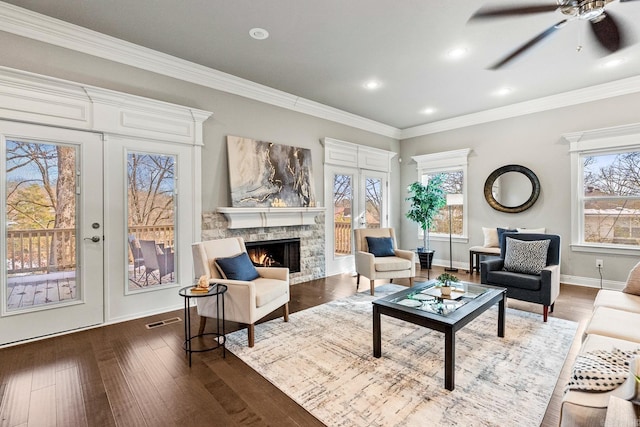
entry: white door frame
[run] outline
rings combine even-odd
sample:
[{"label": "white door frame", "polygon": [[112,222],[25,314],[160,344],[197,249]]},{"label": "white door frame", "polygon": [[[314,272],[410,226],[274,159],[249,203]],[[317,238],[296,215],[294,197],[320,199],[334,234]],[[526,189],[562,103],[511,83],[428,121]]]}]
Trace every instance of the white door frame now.
[{"label": "white door frame", "polygon": [[[80,167],[77,172],[78,176],[76,191],[78,195],[76,235],[76,274],[77,298],[69,301],[40,305],[32,309],[7,311],[7,285],[6,266],[2,271],[1,302],[0,345],[7,344],[104,323],[104,263],[103,240],[104,230],[103,211],[102,134],[6,121],[0,121],[0,131],[2,158],[2,173],[0,187],[0,196],[3,201],[1,206],[0,218],[6,218],[6,177],[4,169],[6,160],[5,143],[6,138],[29,141],[58,143],[77,146]],[[0,259],[7,259],[6,244],[0,246]],[[3,219],[0,229],[2,235],[6,236],[6,223]],[[98,236],[100,240],[96,242],[90,239],[94,236]]]},{"label": "white door frame", "polygon": [[352,212],[358,212],[352,215],[352,229],[360,227],[360,216],[364,214],[364,189],[366,176],[384,177],[383,198],[383,211],[381,217],[381,226],[387,226],[389,219],[389,198],[388,193],[390,174],[390,161],[397,153],[329,138],[323,138],[325,149],[324,182],[325,188],[325,204],[327,211],[325,218],[325,233],[327,243],[325,249],[325,269],[327,276],[344,273],[355,273],[355,263],[353,253],[353,235],[352,240],[352,254],[347,256],[335,257],[334,245],[333,196],[333,177],[336,172],[353,175]]}]

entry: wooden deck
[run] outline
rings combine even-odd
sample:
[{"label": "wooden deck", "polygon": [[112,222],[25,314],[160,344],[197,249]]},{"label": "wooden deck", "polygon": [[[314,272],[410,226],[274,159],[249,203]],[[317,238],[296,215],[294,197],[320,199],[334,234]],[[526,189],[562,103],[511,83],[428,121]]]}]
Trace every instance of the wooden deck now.
[{"label": "wooden deck", "polygon": [[72,300],[77,297],[77,292],[75,276],[75,271],[69,271],[65,272],[61,272],[37,275],[30,275],[11,277],[8,280],[8,309],[12,310],[20,308],[35,306],[63,301]]}]

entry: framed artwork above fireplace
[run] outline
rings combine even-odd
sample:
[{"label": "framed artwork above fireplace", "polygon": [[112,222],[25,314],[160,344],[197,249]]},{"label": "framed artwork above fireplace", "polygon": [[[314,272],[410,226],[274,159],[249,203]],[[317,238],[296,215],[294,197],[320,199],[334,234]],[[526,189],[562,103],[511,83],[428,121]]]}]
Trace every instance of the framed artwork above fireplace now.
[{"label": "framed artwork above fireplace", "polygon": [[233,207],[316,207],[313,181],[311,151],[310,149],[296,147],[229,135],[227,138],[230,187]]}]

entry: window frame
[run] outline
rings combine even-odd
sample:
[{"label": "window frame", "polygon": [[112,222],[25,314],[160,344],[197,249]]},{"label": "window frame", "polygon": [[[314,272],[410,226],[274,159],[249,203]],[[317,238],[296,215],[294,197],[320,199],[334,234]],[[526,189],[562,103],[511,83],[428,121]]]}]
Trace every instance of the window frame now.
[{"label": "window frame", "polygon": [[[615,244],[611,243],[586,242],[584,238],[585,226],[584,216],[585,202],[584,179],[584,158],[590,156],[617,154],[628,152],[640,152],[640,124],[622,126],[564,134],[563,138],[570,144],[569,150],[571,165],[571,250],[579,252],[604,253],[614,255],[631,255],[636,256],[640,255],[640,246]],[[626,198],[624,195],[616,198]]]},{"label": "window frame", "polygon": [[[468,156],[471,150],[469,148],[416,156],[411,157],[417,164],[418,181],[426,184],[425,177],[428,175],[461,171],[463,175],[463,187],[462,192],[463,198],[462,235],[451,235],[452,241],[464,243],[468,243],[468,199],[467,195],[468,191]],[[430,232],[430,239],[437,241],[449,241],[449,233],[442,233]],[[422,239],[423,235],[423,231],[418,227],[418,238]]]}]

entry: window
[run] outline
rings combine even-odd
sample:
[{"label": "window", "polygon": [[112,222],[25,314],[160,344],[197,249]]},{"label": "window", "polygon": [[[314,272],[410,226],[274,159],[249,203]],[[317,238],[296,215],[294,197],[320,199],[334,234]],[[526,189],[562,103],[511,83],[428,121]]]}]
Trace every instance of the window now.
[{"label": "window", "polygon": [[418,175],[422,183],[426,184],[430,178],[439,174],[443,176],[443,188],[448,196],[453,195],[458,197],[447,198],[451,200],[456,199],[462,200],[450,206],[446,206],[442,208],[431,229],[432,237],[437,239],[439,235],[449,237],[449,214],[451,210],[451,228],[453,236],[466,239],[467,233],[467,215],[464,205],[467,199],[467,169],[469,149],[456,150],[412,157],[418,165]]},{"label": "window", "polygon": [[636,246],[640,244],[640,151],[627,151],[616,153],[590,154],[582,155],[582,179],[583,197],[581,201],[583,230],[582,239],[585,243],[609,245],[632,245]]},{"label": "window", "polygon": [[[456,205],[451,205],[451,210],[446,206],[442,207],[436,218],[430,231],[435,234],[449,234],[449,211],[452,217],[451,226],[452,235],[458,236],[462,236],[464,231],[463,223],[464,213],[464,205]],[[440,174],[443,178],[443,188],[447,196],[452,195],[464,195],[463,189],[464,187],[464,170],[452,170],[450,171],[443,171],[435,173],[424,174],[422,177],[422,183],[426,185],[431,177]]]},{"label": "window", "polygon": [[175,261],[177,257],[175,241],[176,206],[176,156],[153,153],[129,152],[127,156],[127,181],[128,221],[127,237],[129,249],[127,266],[129,291],[134,291],[162,285],[175,283]]},{"label": "window", "polygon": [[618,254],[638,254],[640,247],[640,123],[611,128],[580,132],[562,135],[570,144],[572,179],[571,191],[572,201],[572,250],[576,251]]}]

